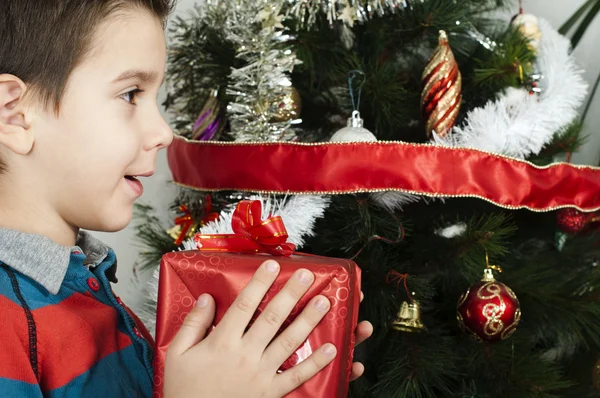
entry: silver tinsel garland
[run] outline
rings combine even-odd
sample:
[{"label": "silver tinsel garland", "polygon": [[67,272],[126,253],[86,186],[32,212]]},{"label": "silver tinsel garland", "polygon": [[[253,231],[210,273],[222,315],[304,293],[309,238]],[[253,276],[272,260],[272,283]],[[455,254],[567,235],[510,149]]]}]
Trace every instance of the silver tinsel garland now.
[{"label": "silver tinsel garland", "polygon": [[282,12],[283,0],[259,0],[254,1],[240,0],[229,0],[228,5],[229,16],[226,26],[227,39],[233,43],[237,51],[236,57],[244,61],[245,66],[231,71],[227,93],[235,98],[227,107],[232,133],[236,141],[269,141],[292,140],[296,138],[291,128],[292,121],[274,122],[279,105],[291,94],[292,84],[289,75],[298,60],[287,44],[293,38],[286,34],[282,23],[284,16]]},{"label": "silver tinsel garland", "polygon": [[333,25],[336,20],[341,20],[346,25],[352,27],[355,22],[364,22],[372,16],[381,16],[387,13],[392,13],[399,9],[407,7],[407,0],[370,0],[366,1],[348,0],[325,0],[319,1],[299,0],[287,0],[286,14],[291,16],[304,26],[310,28],[316,21],[319,14],[325,14],[330,25]]}]

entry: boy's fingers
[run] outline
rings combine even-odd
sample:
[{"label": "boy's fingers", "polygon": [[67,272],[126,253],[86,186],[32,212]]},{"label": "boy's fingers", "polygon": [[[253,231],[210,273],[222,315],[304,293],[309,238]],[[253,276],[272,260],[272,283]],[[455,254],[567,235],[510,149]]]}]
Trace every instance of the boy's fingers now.
[{"label": "boy's fingers", "polygon": [[248,284],[242,290],[231,306],[227,311],[216,328],[215,333],[226,338],[241,338],[258,306],[277,277],[280,268],[278,263],[273,260],[267,260],[257,270]]},{"label": "boy's fingers", "polygon": [[244,339],[248,341],[258,349],[261,355],[266,347],[271,341],[295,306],[308,289],[314,280],[314,276],[309,270],[301,269],[295,272],[278,294],[273,297],[266,307],[255,321],[252,326],[245,334]]},{"label": "boy's fingers", "polygon": [[168,349],[175,354],[182,354],[200,342],[206,335],[208,328],[212,326],[215,313],[215,305],[214,300],[209,294],[203,294],[198,299],[195,305],[185,318],[179,330],[173,339]]},{"label": "boy's fingers", "polygon": [[337,351],[333,344],[328,343],[321,347],[305,360],[299,364],[287,370],[281,374],[275,376],[275,389],[278,393],[278,396],[284,396],[297,388],[310,379],[325,367],[335,358]]},{"label": "boy's fingers", "polygon": [[269,345],[264,353],[263,358],[272,368],[277,369],[284,363],[289,356],[293,354],[298,347],[303,343],[326,314],[330,307],[330,301],[325,297],[320,295],[313,298],[299,316]]},{"label": "boy's fingers", "polygon": [[371,323],[367,321],[362,321],[357,325],[356,332],[356,341],[355,346],[359,345],[361,343],[371,336],[373,332],[373,327]]},{"label": "boy's fingers", "polygon": [[352,365],[351,377],[351,381],[353,381],[360,377],[364,372],[364,366],[362,363],[358,362],[354,362]]}]

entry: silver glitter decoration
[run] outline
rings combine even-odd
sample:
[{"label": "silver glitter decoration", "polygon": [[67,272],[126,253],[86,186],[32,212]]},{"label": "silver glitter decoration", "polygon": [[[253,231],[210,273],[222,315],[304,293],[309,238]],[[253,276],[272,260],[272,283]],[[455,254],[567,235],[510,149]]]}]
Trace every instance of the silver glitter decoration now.
[{"label": "silver glitter decoration", "polygon": [[[495,51],[498,45],[497,43],[479,31],[472,23],[469,22],[464,24],[467,28],[466,33],[471,39],[477,41],[480,45],[486,49],[491,51]],[[461,21],[456,21],[456,25],[461,25]]]},{"label": "silver glitter decoration", "polygon": [[294,140],[296,137],[291,128],[294,121],[274,122],[278,107],[291,92],[292,84],[289,76],[295,64],[300,63],[287,43],[293,38],[286,33],[282,22],[285,17],[282,12],[283,0],[256,0],[252,1],[242,0],[228,0],[229,15],[226,26],[227,39],[232,42],[237,50],[237,56],[245,66],[231,71],[227,93],[235,98],[227,107],[233,137],[238,141],[281,141]]},{"label": "silver glitter decoration", "polygon": [[393,13],[397,10],[407,8],[407,0],[369,0],[365,1],[349,0],[286,0],[286,14],[299,21],[302,26],[310,28],[317,21],[317,16],[321,13],[325,14],[330,25],[333,26],[336,21],[341,20],[345,26],[353,26],[354,22],[362,23],[374,16],[381,16],[387,13]]}]

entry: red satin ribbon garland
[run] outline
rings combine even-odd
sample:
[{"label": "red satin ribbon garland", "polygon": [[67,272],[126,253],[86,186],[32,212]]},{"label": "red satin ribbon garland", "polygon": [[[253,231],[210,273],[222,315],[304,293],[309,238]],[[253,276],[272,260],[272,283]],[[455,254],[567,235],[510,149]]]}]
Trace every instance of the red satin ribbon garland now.
[{"label": "red satin ribbon garland", "polygon": [[337,194],[394,190],[421,195],[445,197],[475,197],[512,209],[525,208],[536,211],[547,211],[570,207],[586,212],[600,210],[600,169],[561,163],[545,167],[538,167],[528,162],[470,149],[398,142],[304,144],[300,143],[234,143],[189,141],[178,136],[168,149],[169,163],[175,182],[184,186],[206,191],[235,190],[255,192],[303,194]]},{"label": "red satin ribbon garland", "polygon": [[239,202],[233,214],[232,221],[232,228],[235,234],[196,234],[194,238],[199,250],[204,251],[238,252],[245,253],[255,253],[260,252],[283,256],[290,256],[295,250],[295,245],[287,242],[288,233],[280,216],[271,216],[262,221],[262,205],[260,201],[243,200]]}]

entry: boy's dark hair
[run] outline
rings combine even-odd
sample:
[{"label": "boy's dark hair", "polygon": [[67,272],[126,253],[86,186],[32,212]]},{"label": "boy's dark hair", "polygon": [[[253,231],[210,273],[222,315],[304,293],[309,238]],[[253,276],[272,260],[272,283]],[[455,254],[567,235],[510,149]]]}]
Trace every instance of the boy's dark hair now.
[{"label": "boy's dark hair", "polygon": [[[11,74],[17,76],[29,86],[30,93],[41,106],[59,112],[61,99],[68,79],[72,71],[85,57],[91,46],[91,41],[98,25],[108,17],[120,11],[135,8],[148,11],[157,17],[164,25],[167,17],[174,6],[175,0],[0,0],[0,74]],[[0,173],[4,169],[0,158]]]}]

